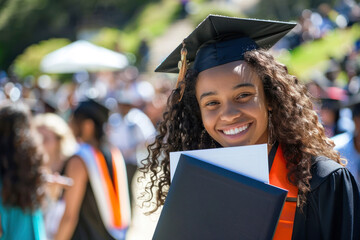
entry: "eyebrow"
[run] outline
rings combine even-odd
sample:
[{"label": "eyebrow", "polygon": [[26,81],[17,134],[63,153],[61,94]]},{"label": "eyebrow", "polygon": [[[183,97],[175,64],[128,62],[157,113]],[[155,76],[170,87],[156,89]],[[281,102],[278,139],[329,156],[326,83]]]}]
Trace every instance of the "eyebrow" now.
[{"label": "eyebrow", "polygon": [[217,93],[215,92],[207,92],[203,93],[200,97],[200,100],[205,97],[209,96],[214,95]]},{"label": "eyebrow", "polygon": [[[253,84],[249,83],[241,83],[233,87],[233,90],[235,90],[242,87],[256,87]],[[217,93],[215,92],[206,92],[204,93],[200,96],[200,100],[205,97],[209,96],[214,95]]]},{"label": "eyebrow", "polygon": [[243,87],[255,87],[254,84],[250,83],[241,83],[233,87],[233,90]]}]

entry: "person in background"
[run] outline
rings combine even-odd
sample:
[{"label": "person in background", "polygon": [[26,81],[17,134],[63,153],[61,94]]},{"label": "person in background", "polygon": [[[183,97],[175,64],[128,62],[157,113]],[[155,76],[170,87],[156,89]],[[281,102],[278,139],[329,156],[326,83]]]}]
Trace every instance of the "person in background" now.
[{"label": "person in background", "polygon": [[142,208],[138,198],[140,195],[143,187],[137,180],[139,176],[138,167],[141,166],[141,160],[146,158],[147,149],[148,144],[152,141],[156,131],[150,119],[142,110],[142,105],[144,105],[144,98],[139,92],[137,83],[131,83],[130,85],[118,91],[116,97],[118,104],[118,113],[112,114],[110,118],[109,139],[112,144],[118,147],[123,154],[126,164],[128,180],[128,185],[130,192],[132,215],[132,219],[127,236],[127,240],[150,239],[155,228],[156,218],[143,215],[147,211]]},{"label": "person in background", "polygon": [[328,87],[324,95],[320,97],[320,108],[319,113],[321,122],[324,127],[326,136],[329,138],[342,133],[347,130],[347,126],[343,126],[341,123],[343,122],[341,118],[341,112],[343,105],[347,98],[346,94],[344,89],[336,87]]},{"label": "person in background", "polygon": [[64,164],[67,159],[74,154],[77,149],[77,143],[75,138],[70,128],[66,122],[61,117],[56,114],[52,113],[46,113],[44,114],[39,114],[34,117],[34,123],[38,132],[39,132],[42,137],[42,141],[44,150],[47,157],[46,167],[53,173],[59,173],[63,170]]},{"label": "person in background", "polygon": [[[70,187],[72,184],[72,179],[63,177],[64,166],[69,157],[73,155],[77,149],[77,143],[69,126],[61,117],[53,113],[46,113],[44,114],[39,114],[34,117],[34,124],[38,132],[41,136],[44,154],[46,160],[44,164],[45,168],[49,175],[47,175],[57,179],[54,180],[64,181],[65,187]],[[65,204],[63,198],[62,199],[63,186],[59,184],[48,184],[46,190],[46,200],[43,206],[46,233],[48,239],[52,239],[57,231],[58,225],[65,209]]]},{"label": "person in background", "polygon": [[78,151],[67,162],[65,166],[65,175],[73,179],[73,186],[65,190],[64,195],[66,206],[64,214],[61,220],[55,240],[72,239],[85,239],[89,240],[112,239],[125,239],[126,232],[131,219],[130,207],[126,171],[124,161],[120,152],[117,148],[111,146],[107,143],[104,128],[106,122],[107,122],[109,110],[97,101],[88,98],[87,100],[80,102],[73,112],[70,124],[75,136],[78,140],[80,144]]},{"label": "person in background", "polygon": [[32,126],[30,112],[27,106],[21,103],[6,103],[2,102],[0,109],[0,193],[1,191],[0,204],[1,228],[0,239],[13,240],[17,239],[38,240],[46,239],[42,213],[40,208],[44,193],[43,181],[41,168],[43,165],[41,153],[37,146],[35,131]]},{"label": "person in background", "polygon": [[171,79],[164,75],[153,80],[154,84],[155,93],[151,101],[147,101],[145,106],[144,111],[146,114],[150,119],[155,127],[160,123],[162,119],[162,115],[166,106],[166,103],[168,98],[171,93],[172,87],[172,83]]},{"label": "person in background", "polygon": [[338,128],[338,123],[340,116],[340,108],[341,108],[340,104],[341,104],[339,100],[326,98],[323,98],[319,101],[321,101],[320,116],[321,123],[323,124],[325,131],[326,136],[330,138],[343,132]]},{"label": "person in background", "polygon": [[360,189],[360,95],[358,94],[353,96],[349,101],[347,107],[351,108],[354,125],[354,130],[351,132],[346,132],[342,134],[336,136],[332,138],[332,139],[336,145],[335,149],[338,150],[341,156],[342,157],[347,159],[347,166],[346,166],[353,175]]},{"label": "person in background", "polygon": [[[120,149],[124,157],[126,165],[131,203],[133,199],[132,188],[133,179],[141,160],[146,159],[146,148],[153,139],[155,135],[156,130],[148,116],[141,110],[141,106],[145,103],[144,102],[136,87],[136,83],[132,83],[131,85],[118,91],[117,94],[116,99],[118,103],[118,108],[119,114],[117,118],[117,121],[110,125],[111,129],[109,131],[109,140],[112,144]],[[115,119],[116,115],[111,118]]]},{"label": "person in background", "polygon": [[148,200],[156,199],[155,211],[164,204],[170,185],[170,152],[223,147],[244,146],[258,144],[268,144],[269,180],[270,184],[288,190],[287,199],[279,219],[273,239],[360,239],[360,193],[353,176],[343,165],[339,154],[334,149],[334,143],[327,137],[315,111],[309,94],[306,88],[296,77],[289,74],[286,66],[277,62],[267,50],[292,29],[296,24],[282,22],[250,19],[232,18],[223,16],[209,15],[159,66],[155,71],[160,72],[179,72],[177,84],[169,98],[163,121],[159,126],[159,132],[154,143],[150,145],[148,158],[144,162],[144,167],[140,170],[145,174],[149,174],[151,180],[143,191],[149,196]]},{"label": "person in background", "polygon": [[341,69],[340,64],[336,59],[330,57],[328,61],[328,66],[324,74],[324,75],[328,81],[329,84],[328,87],[338,87],[339,84],[338,81],[339,74],[341,73]]}]

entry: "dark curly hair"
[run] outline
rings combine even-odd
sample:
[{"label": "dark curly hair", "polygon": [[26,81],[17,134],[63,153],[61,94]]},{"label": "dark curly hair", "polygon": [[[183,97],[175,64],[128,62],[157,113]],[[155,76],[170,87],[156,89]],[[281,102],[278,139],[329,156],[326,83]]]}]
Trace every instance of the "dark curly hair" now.
[{"label": "dark curly hair", "polygon": [[[318,120],[318,116],[313,109],[311,98],[305,86],[299,82],[297,78],[289,74],[285,66],[277,62],[271,54],[264,50],[254,50],[245,53],[244,60],[258,75],[263,82],[265,95],[272,112],[271,120],[274,127],[273,137],[282,145],[284,156],[287,160],[288,176],[289,181],[299,188],[299,198],[301,207],[306,203],[306,195],[310,190],[309,182],[312,176],[310,172],[313,156],[323,155],[341,163],[339,154],[333,149],[334,143],[325,136],[323,127]],[[210,148],[218,146],[208,134],[203,133],[204,128],[201,117],[200,110],[195,94],[195,86],[198,73],[190,68],[185,75],[185,89],[183,97],[180,102],[180,87],[174,90],[168,100],[167,108],[163,116],[163,120],[159,126],[159,133],[154,142],[148,147],[149,155],[143,162],[144,166],[140,170],[144,173],[150,175],[150,181],[146,186],[142,197],[147,196],[145,202],[149,202],[153,197],[155,192],[156,200],[155,210],[164,203],[170,184],[169,152],[176,151]]]},{"label": "dark curly hair", "polygon": [[39,206],[43,196],[42,187],[43,181],[41,175],[40,168],[42,164],[42,157],[39,153],[35,143],[30,124],[30,116],[27,107],[23,104],[16,103],[9,104],[5,103],[0,109],[0,172],[2,188],[1,195],[4,205],[20,207],[23,210],[33,210]]}]

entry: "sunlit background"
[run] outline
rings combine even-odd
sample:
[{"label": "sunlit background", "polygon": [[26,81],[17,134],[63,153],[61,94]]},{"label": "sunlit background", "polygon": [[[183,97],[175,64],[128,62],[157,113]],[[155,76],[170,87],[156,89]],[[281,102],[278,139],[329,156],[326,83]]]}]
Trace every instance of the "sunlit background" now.
[{"label": "sunlit background", "polygon": [[[6,99],[14,102],[23,101],[29,105],[34,115],[41,113],[55,113],[67,121],[72,111],[83,98],[96,98],[111,110],[109,121],[109,141],[121,149],[120,139],[128,143],[121,130],[123,116],[119,108],[120,104],[130,104],[144,112],[155,127],[161,120],[168,96],[174,86],[177,75],[154,73],[154,70],[209,13],[231,16],[298,22],[297,26],[271,49],[276,58],[287,66],[290,73],[296,75],[300,81],[304,82],[314,97],[314,105],[329,137],[345,132],[351,132],[354,128],[350,109],[345,109],[340,111],[338,105],[326,105],[319,99],[329,99],[334,102],[341,103],[360,93],[360,1],[349,0],[153,0],[0,0],[0,102]],[[133,209],[133,222],[126,239],[151,239],[156,222],[157,216],[146,217],[138,207]],[[136,152],[137,159],[144,159],[144,152]],[[138,192],[141,186],[134,186],[134,193]]]}]

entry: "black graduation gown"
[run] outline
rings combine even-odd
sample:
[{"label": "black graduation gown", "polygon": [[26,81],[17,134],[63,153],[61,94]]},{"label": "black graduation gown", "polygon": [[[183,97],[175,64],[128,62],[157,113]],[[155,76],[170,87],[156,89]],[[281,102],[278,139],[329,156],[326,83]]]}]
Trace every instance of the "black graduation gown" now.
[{"label": "black graduation gown", "polygon": [[[88,180],[83,200],[80,209],[79,214],[79,218],[72,237],[71,236],[71,240],[115,240],[109,233],[106,228],[102,220],[95,197],[95,196],[90,183],[90,180]],[[107,145],[102,145],[100,149],[105,159],[109,173],[112,180],[113,180],[112,158],[110,149]],[[63,174],[65,174],[65,169],[68,162],[64,166]]]},{"label": "black graduation gown", "polygon": [[347,240],[360,239],[360,194],[356,183],[353,177],[348,170],[337,163],[325,157],[316,157],[311,170],[313,178],[310,182],[311,191],[307,196],[307,203],[303,208],[303,212],[298,208],[296,209],[292,239],[295,240],[302,240],[307,239],[311,240],[330,239],[336,239]]}]

